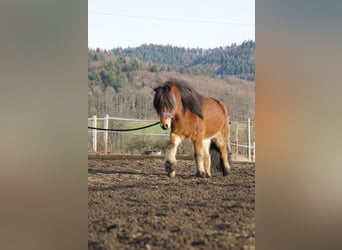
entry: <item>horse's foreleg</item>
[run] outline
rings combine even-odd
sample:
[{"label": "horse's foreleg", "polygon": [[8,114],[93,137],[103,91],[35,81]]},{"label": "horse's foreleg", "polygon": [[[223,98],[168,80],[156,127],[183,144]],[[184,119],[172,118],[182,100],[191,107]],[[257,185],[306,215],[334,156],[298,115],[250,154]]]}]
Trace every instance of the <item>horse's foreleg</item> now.
[{"label": "horse's foreleg", "polygon": [[178,146],[181,143],[182,139],[181,137],[175,134],[171,133],[169,142],[167,143],[165,155],[165,160],[164,164],[169,177],[175,177],[176,171],[175,173],[174,167],[176,164],[177,163],[176,158],[176,154]]}]

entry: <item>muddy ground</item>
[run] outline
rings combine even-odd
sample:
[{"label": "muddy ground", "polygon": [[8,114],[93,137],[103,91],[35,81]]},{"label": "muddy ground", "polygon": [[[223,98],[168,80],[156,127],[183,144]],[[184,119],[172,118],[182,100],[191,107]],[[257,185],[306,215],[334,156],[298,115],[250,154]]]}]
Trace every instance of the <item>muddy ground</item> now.
[{"label": "muddy ground", "polygon": [[224,178],[221,173],[213,173],[213,177],[202,179],[194,176],[194,160],[178,160],[176,171],[176,177],[171,179],[166,174],[162,158],[144,158],[128,159],[88,159],[88,249],[95,249],[251,249],[255,249],[255,165],[250,163],[232,163],[232,173]]}]

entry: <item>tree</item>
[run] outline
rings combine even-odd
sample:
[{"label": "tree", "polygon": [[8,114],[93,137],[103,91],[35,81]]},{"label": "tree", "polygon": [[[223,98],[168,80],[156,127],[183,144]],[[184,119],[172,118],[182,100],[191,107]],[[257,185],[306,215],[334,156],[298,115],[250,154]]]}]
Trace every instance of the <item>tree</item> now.
[{"label": "tree", "polygon": [[150,68],[149,70],[150,72],[154,72],[154,73],[158,72],[158,70],[157,66],[153,64]]},{"label": "tree", "polygon": [[127,81],[127,77],[123,74],[119,74],[116,78],[112,85],[116,91],[120,91],[120,89],[126,85]]}]

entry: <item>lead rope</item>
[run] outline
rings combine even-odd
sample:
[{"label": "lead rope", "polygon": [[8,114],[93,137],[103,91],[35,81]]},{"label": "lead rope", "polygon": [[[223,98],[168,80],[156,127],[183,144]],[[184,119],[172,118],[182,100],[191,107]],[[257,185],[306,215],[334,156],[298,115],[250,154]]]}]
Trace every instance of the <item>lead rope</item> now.
[{"label": "lead rope", "polygon": [[150,127],[154,126],[160,123],[159,121],[142,127],[133,128],[129,129],[106,129],[102,128],[90,127],[88,125],[88,129],[98,130],[102,131],[106,131],[121,132],[133,131],[140,130]]}]

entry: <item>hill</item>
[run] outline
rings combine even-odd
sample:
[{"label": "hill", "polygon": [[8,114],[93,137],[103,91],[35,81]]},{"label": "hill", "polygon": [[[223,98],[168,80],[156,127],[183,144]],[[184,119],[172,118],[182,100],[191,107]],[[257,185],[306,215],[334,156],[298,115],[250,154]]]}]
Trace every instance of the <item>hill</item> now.
[{"label": "hill", "polygon": [[206,70],[178,68],[173,68],[169,65],[153,64],[149,62],[144,62],[132,56],[128,57],[118,51],[112,52],[103,51],[99,49],[95,50],[89,49],[88,54],[88,116],[95,114],[101,117],[105,115],[146,119],[157,119],[158,117],[152,106],[153,93],[151,86],[160,84],[171,78],[181,79],[187,82],[195,88],[203,95],[214,97],[224,102],[229,109],[231,120],[245,119],[249,117],[254,119],[254,82],[239,79],[235,77],[221,78],[215,77]]},{"label": "hill", "polygon": [[197,69],[211,74],[223,78],[227,76],[233,76],[247,80],[254,81],[255,68],[254,64],[255,42],[253,41],[247,41],[239,45],[233,44],[230,46],[222,47],[211,49],[192,48],[174,47],[170,45],[166,46],[150,44],[149,45],[145,44],[135,48],[115,48],[111,51],[114,53],[120,53],[125,56],[134,57],[146,62],[150,62],[156,64],[173,66],[172,70],[181,67],[187,70],[192,70]]}]

